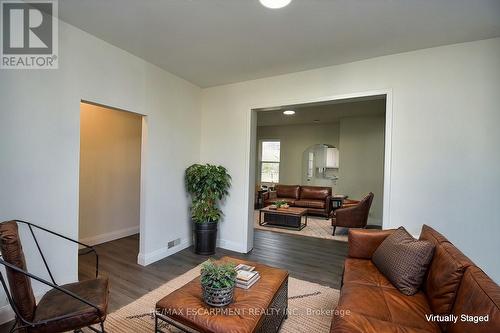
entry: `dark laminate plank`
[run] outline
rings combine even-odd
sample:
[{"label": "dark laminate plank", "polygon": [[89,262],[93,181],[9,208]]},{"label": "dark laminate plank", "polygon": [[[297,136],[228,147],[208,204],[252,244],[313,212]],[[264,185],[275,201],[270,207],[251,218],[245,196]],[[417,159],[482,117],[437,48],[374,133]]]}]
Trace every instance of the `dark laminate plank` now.
[{"label": "dark laminate plank", "polygon": [[[219,258],[226,255],[260,262],[273,266],[288,270],[291,276],[304,280],[310,281],[340,289],[343,262],[347,254],[347,244],[343,242],[267,231],[255,230],[253,250],[247,254],[242,254],[218,248],[215,258]],[[139,245],[139,235],[128,237],[99,245],[95,247],[99,254],[100,264],[100,273],[109,277],[111,289],[110,312],[114,311],[138,298],[168,281],[188,271],[204,261],[210,257],[195,255],[191,247],[145,267],[136,264]],[[79,267],[79,280],[93,278],[95,261],[92,255],[80,256]],[[7,325],[1,325],[0,333],[8,331]]]}]

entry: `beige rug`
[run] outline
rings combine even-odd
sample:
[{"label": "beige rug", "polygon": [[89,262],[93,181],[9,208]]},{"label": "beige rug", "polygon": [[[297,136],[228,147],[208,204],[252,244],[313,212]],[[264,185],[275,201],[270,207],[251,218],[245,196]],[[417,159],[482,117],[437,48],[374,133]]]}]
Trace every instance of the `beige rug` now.
[{"label": "beige rug", "polygon": [[[339,291],[325,286],[289,277],[289,317],[284,322],[280,331],[285,333],[300,332],[314,333],[329,332],[332,312],[338,302]],[[154,321],[152,315],[156,302],[160,299],[198,276],[200,271],[201,265],[168,282],[137,300],[109,315],[105,323],[106,332],[112,333],[129,332],[140,333],[145,332],[150,333],[154,332]],[[163,332],[179,332],[173,327],[164,327]]]},{"label": "beige rug", "polygon": [[280,228],[264,226],[260,226],[258,222],[259,220],[259,212],[257,209],[254,213],[254,226],[256,229],[291,234],[326,239],[330,239],[334,240],[347,242],[348,238],[346,228],[337,227],[336,234],[335,236],[332,236],[333,227],[331,225],[331,220],[323,218],[311,216],[308,216],[307,226],[300,231],[291,229]]}]

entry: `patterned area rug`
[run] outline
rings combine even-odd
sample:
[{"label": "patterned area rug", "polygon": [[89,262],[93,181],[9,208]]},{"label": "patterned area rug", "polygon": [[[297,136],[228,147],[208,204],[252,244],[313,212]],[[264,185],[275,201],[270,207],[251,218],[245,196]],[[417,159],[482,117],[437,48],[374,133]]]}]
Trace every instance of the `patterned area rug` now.
[{"label": "patterned area rug", "polygon": [[[284,321],[280,332],[286,333],[299,332],[316,333],[329,332],[333,310],[338,302],[339,291],[325,286],[289,277],[289,317]],[[157,301],[166,295],[179,288],[199,275],[201,265],[168,282],[137,300],[108,315],[105,325],[106,331],[111,333],[128,332],[140,333],[145,332],[149,333],[154,332],[154,323],[152,312]],[[168,326],[162,327],[163,332],[179,332],[175,328]]]},{"label": "patterned area rug", "polygon": [[260,226],[258,222],[259,220],[259,212],[257,209],[254,213],[254,226],[256,229],[291,234],[326,239],[330,239],[334,240],[347,242],[348,238],[347,233],[349,229],[345,228],[337,227],[335,236],[332,236],[333,227],[331,225],[331,220],[319,217],[312,216],[308,216],[308,221],[306,227],[299,231],[291,229],[280,228],[264,226]]}]

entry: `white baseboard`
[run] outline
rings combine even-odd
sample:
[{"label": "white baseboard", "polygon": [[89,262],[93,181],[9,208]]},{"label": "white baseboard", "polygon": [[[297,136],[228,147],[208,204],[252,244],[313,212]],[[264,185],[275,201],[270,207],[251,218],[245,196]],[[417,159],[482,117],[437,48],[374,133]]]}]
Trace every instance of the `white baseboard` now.
[{"label": "white baseboard", "polygon": [[119,230],[110,232],[99,235],[84,238],[79,240],[81,241],[79,242],[92,246],[111,241],[139,233],[139,226],[135,226],[133,227],[126,228]]},{"label": "white baseboard", "polygon": [[148,253],[139,253],[138,258],[138,263],[143,266],[146,266],[150,264],[160,260],[164,258],[191,246],[192,243],[190,239],[182,239],[179,245],[173,247],[169,249],[168,247],[164,247]]},{"label": "white baseboard", "polygon": [[15,317],[15,316],[14,312],[9,304],[0,307],[0,324],[3,324],[8,322],[14,319]]},{"label": "white baseboard", "polygon": [[[0,308],[0,325],[6,323],[15,319],[15,314],[10,305],[11,304],[7,304],[1,307]],[[35,294],[36,303],[40,302],[39,301],[45,293],[46,292],[42,292],[38,294]]]},{"label": "white baseboard", "polygon": [[243,244],[223,239],[218,239],[217,242],[218,247],[228,250],[229,250],[241,253],[246,253],[248,252],[246,246]]},{"label": "white baseboard", "polygon": [[[168,247],[164,247],[148,253],[139,253],[138,258],[138,265],[146,266],[160,260],[164,258],[187,248],[192,245],[191,239],[182,239],[180,244],[169,249]],[[242,244],[234,242],[221,239],[217,239],[217,246],[221,248],[241,253],[246,253],[248,252]]]}]

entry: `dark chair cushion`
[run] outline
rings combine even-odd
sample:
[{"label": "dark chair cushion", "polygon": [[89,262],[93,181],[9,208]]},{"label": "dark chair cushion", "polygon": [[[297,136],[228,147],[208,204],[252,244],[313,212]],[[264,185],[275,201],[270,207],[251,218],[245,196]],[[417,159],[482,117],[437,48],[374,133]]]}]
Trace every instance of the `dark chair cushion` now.
[{"label": "dark chair cushion", "polygon": [[412,295],[416,293],[421,286],[434,252],[434,244],[426,241],[415,240],[402,226],[384,240],[373,254],[372,260],[375,265],[395,286],[400,292],[406,295]]},{"label": "dark chair cushion", "polygon": [[[23,274],[16,272],[11,269],[7,268],[6,271],[11,294],[14,302],[23,318],[27,320],[32,320],[35,312],[36,304],[30,278]],[[0,223],[0,248],[4,261],[5,261],[23,270],[27,271],[27,269],[23,250],[19,236],[17,222],[13,221]]]},{"label": "dark chair cushion", "polygon": [[106,315],[109,297],[108,286],[108,278],[98,278],[64,285],[60,286],[69,291],[74,293],[80,297],[97,306],[101,312],[102,316],[98,315],[96,309],[56,289],[52,289],[42,297],[37,307],[34,320],[37,321],[46,320],[68,314],[73,314],[71,317],[41,326],[29,331],[38,333],[47,332],[63,332],[97,323],[99,323],[100,319],[104,320]]}]

